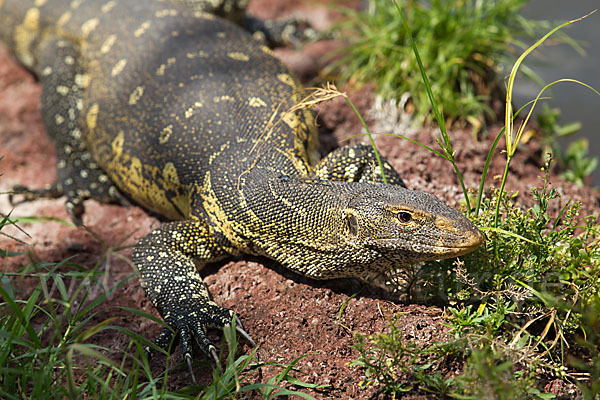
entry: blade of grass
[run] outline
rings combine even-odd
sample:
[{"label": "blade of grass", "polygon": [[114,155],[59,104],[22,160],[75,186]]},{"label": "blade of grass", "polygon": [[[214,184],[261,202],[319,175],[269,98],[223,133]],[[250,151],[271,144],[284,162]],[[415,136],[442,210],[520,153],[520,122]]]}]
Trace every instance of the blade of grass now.
[{"label": "blade of grass", "polygon": [[446,130],[443,115],[438,111],[437,103],[433,94],[429,80],[426,73],[416,44],[412,35],[407,21],[402,10],[396,0],[392,0],[400,15],[407,35],[410,41],[424,83],[427,91],[427,95],[429,99],[437,122],[444,142],[443,146],[438,139],[438,143],[446,156],[445,158],[451,162],[456,173],[462,189],[466,204],[468,214],[471,214],[471,207],[467,189],[457,164],[455,163],[454,154],[450,140]]}]

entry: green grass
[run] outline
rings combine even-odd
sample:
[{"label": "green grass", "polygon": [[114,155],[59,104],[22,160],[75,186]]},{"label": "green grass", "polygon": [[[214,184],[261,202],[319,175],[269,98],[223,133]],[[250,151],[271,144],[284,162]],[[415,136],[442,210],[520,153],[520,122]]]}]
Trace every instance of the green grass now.
[{"label": "green grass", "polygon": [[580,186],[584,186],[586,182],[598,166],[598,157],[588,155],[588,150],[589,144],[587,138],[580,138],[573,141],[563,151],[564,142],[564,138],[571,136],[578,132],[581,128],[581,122],[574,122],[564,125],[560,125],[558,121],[561,114],[560,110],[556,108],[550,108],[547,104],[543,104],[543,109],[536,115],[536,121],[539,126],[540,137],[542,142],[542,151],[551,153],[555,158],[559,167],[561,177],[567,181],[575,183]]},{"label": "green grass", "polygon": [[[125,327],[118,320],[125,314],[140,316],[161,324],[160,319],[140,311],[110,305],[110,297],[135,274],[107,289],[104,280],[111,256],[120,256],[118,248],[105,248],[105,253],[99,262],[91,268],[74,263],[67,259],[57,263],[36,262],[34,257],[29,257],[31,262],[14,273],[0,272],[0,399],[87,398],[112,399],[133,398],[176,399],[218,399],[243,397],[244,393],[251,393],[264,399],[288,395],[309,399],[314,397],[289,388],[320,388],[325,386],[307,384],[295,376],[297,372],[294,367],[300,358],[287,365],[257,359],[256,349],[246,355],[238,356],[235,326],[225,328],[227,358],[224,366],[213,370],[213,383],[209,385],[187,386],[175,391],[167,390],[170,369],[170,357],[166,357],[165,371],[153,377],[144,348],[153,345],[142,335]],[[125,348],[111,348],[104,346],[94,337],[109,329],[129,339]],[[280,371],[264,383],[257,383],[257,373],[265,366]],[[5,226],[15,224],[8,216],[0,220],[0,236]],[[21,256],[27,253],[2,251],[2,258]],[[36,223],[45,222],[45,219],[30,218],[21,220]],[[25,282],[29,289],[25,294],[20,288]],[[106,318],[107,313],[121,316]],[[104,317],[101,323],[91,322]]]},{"label": "green grass", "polygon": [[[430,83],[417,46],[410,33],[412,29],[401,8],[396,9],[404,24],[433,112],[440,128],[439,150],[429,150],[452,163],[464,190],[465,211],[486,234],[486,239],[480,249],[457,260],[446,260],[427,264],[422,271],[421,281],[432,283],[421,288],[420,299],[445,305],[449,340],[424,346],[403,337],[396,318],[391,319],[385,332],[366,337],[356,334],[354,347],[360,354],[353,364],[363,367],[367,378],[361,386],[376,385],[383,392],[398,394],[413,390],[461,399],[507,399],[522,398],[551,399],[555,395],[543,391],[544,385],[554,379],[577,385],[586,400],[600,398],[600,340],[597,334],[600,324],[600,229],[598,216],[580,216],[580,204],[561,199],[558,191],[548,185],[551,157],[542,169],[544,176],[538,188],[532,188],[533,204],[526,206],[516,204],[515,194],[505,191],[510,183],[508,167],[520,143],[532,111],[546,89],[560,82],[575,82],[599,94],[596,90],[579,81],[564,79],[545,85],[536,98],[514,114],[512,108],[512,93],[517,73],[525,57],[561,28],[574,21],[570,21],[552,29],[518,58],[508,78],[506,100],[505,126],[498,134],[489,151],[476,199],[472,204],[453,156],[454,150],[436,99],[443,96]],[[502,135],[506,140],[506,161],[500,187],[484,197],[486,174]],[[448,364],[462,372],[441,375]],[[515,116],[525,110],[526,114],[514,128]]]},{"label": "green grass", "polygon": [[[496,116],[491,107],[494,101],[502,101],[504,91],[503,78],[507,73],[503,65],[510,65],[516,50],[526,48],[522,39],[531,39],[550,28],[549,22],[527,20],[519,15],[520,10],[529,0],[437,0],[431,1],[409,0],[399,0],[398,4],[410,25],[410,32],[419,49],[420,56],[431,80],[430,85],[437,98],[437,104],[448,122],[466,121],[478,127]],[[388,99],[399,99],[405,92],[410,94],[409,112],[415,115],[418,121],[433,122],[435,115],[424,82],[419,72],[419,66],[414,56],[410,37],[400,16],[390,0],[370,0],[366,11],[341,10],[348,17],[332,30],[335,36],[347,42],[348,46],[340,51],[341,58],[332,63],[329,72],[336,75],[341,81],[355,84],[376,83],[378,93]],[[564,34],[559,40],[568,42],[579,48]],[[530,70],[525,70],[529,77],[536,77]]]}]

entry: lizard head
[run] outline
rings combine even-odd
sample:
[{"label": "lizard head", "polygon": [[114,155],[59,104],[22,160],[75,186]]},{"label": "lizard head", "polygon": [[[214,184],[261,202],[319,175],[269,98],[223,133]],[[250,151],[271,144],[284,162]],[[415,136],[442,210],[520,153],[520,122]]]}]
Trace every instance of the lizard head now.
[{"label": "lizard head", "polygon": [[358,246],[382,254],[382,259],[397,265],[403,265],[416,262],[454,257],[471,252],[477,248],[483,240],[483,235],[475,225],[459,212],[445,204],[432,194],[423,191],[411,190],[397,186],[383,185],[368,185],[365,190],[359,191],[350,197],[344,211],[347,239]]},{"label": "lizard head", "polygon": [[483,235],[473,223],[460,213],[445,204],[432,194],[399,186],[356,182],[345,182],[283,177],[274,177],[265,180],[255,179],[246,188],[245,207],[253,211],[246,225],[255,244],[254,253],[267,256],[277,260],[292,270],[315,279],[324,279],[348,277],[363,278],[389,270],[422,261],[455,257],[475,250],[483,240]]}]

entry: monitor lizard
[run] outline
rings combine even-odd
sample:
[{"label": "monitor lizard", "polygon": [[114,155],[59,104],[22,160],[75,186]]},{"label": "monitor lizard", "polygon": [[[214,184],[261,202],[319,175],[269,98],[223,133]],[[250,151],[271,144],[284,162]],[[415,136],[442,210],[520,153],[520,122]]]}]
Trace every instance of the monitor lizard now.
[{"label": "monitor lizard", "polygon": [[[473,251],[482,243],[483,235],[468,219],[427,192],[407,189],[399,175],[385,159],[380,170],[372,147],[360,144],[341,147],[319,161],[314,116],[310,109],[290,110],[304,95],[300,84],[267,48],[239,26],[198,7],[192,8],[165,0],[0,0],[0,36],[18,60],[38,77],[42,84],[41,105],[44,123],[57,151],[57,183],[39,190],[18,186],[12,191],[28,201],[42,196],[66,196],[66,207],[75,222],[81,223],[84,199],[126,203],[129,199],[169,220],[136,243],[132,259],[139,272],[142,287],[167,324],[154,343],[166,349],[174,338],[181,343],[184,357],[191,371],[192,339],[218,363],[216,350],[205,334],[208,327],[224,328],[236,317],[237,331],[254,344],[233,312],[213,302],[198,270],[207,263],[242,254],[265,256],[298,273],[316,279],[354,277],[367,281],[384,271],[415,262],[453,257]],[[199,4],[207,0],[182,0]]]}]

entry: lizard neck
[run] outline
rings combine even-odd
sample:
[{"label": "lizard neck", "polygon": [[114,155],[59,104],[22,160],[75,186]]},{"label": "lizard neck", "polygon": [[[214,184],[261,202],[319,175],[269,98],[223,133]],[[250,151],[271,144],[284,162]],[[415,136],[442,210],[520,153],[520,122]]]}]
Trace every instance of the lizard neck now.
[{"label": "lizard neck", "polygon": [[258,171],[247,179],[241,191],[244,201],[244,215],[246,234],[251,236],[255,247],[254,252],[275,259],[294,271],[317,279],[333,277],[342,275],[332,270],[333,260],[339,257],[349,247],[355,247],[349,240],[349,233],[345,217],[346,208],[353,191],[359,190],[358,186],[344,182],[323,181],[312,177],[292,177],[269,171]]}]

